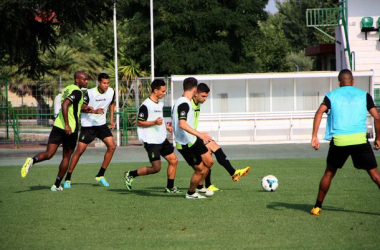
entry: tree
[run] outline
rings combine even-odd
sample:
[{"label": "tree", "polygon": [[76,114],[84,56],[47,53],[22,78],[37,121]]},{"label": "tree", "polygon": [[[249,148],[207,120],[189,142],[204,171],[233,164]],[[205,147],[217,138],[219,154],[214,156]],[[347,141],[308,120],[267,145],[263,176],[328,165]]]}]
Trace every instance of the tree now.
[{"label": "tree", "polygon": [[49,70],[41,61],[39,54],[47,51],[51,51],[59,44],[59,38],[69,35],[78,30],[88,30],[88,24],[95,25],[104,21],[111,19],[114,1],[108,0],[67,0],[63,1],[49,0],[9,0],[0,2],[0,27],[2,27],[2,32],[0,32],[0,53],[2,57],[1,65],[17,65],[19,74],[21,72],[33,79],[39,79]]},{"label": "tree", "polygon": [[247,49],[247,55],[255,60],[257,68],[256,67],[255,72],[283,72],[290,71],[291,67],[287,60],[287,56],[291,49],[289,42],[286,38],[282,29],[279,24],[283,22],[283,17],[279,15],[270,15],[267,21],[263,22],[260,22],[260,34],[252,34],[254,42],[253,44],[250,39],[248,40]]},{"label": "tree", "polygon": [[[282,2],[276,0],[276,5],[279,11],[277,15],[283,16],[283,22],[280,24],[284,32],[285,36],[290,43],[292,50],[297,51],[305,49],[307,47],[321,43],[325,43],[327,41],[326,37],[320,35],[320,33],[314,29],[306,27],[306,9],[329,7],[336,7],[338,0],[287,0]],[[330,29],[326,30],[334,37],[334,29]]]},{"label": "tree", "polygon": [[[163,1],[156,1],[154,6],[155,14],[154,20],[155,30],[155,56],[156,74],[162,76],[174,74],[219,73],[228,73],[251,72],[255,69],[255,61],[249,61],[245,54],[244,39],[253,32],[259,30],[258,22],[266,19],[267,13],[263,10],[269,0],[194,0],[190,1],[184,0],[167,0]],[[143,69],[150,69],[150,48],[149,1],[139,1],[130,0],[122,2],[119,12],[123,17],[128,18],[127,32],[128,38],[127,45],[128,57],[140,63]]]},{"label": "tree", "polygon": [[288,54],[286,59],[292,67],[290,67],[296,71],[308,71],[312,70],[313,66],[313,59],[310,57],[305,56],[305,54],[304,50],[300,50],[299,52],[292,52]]}]

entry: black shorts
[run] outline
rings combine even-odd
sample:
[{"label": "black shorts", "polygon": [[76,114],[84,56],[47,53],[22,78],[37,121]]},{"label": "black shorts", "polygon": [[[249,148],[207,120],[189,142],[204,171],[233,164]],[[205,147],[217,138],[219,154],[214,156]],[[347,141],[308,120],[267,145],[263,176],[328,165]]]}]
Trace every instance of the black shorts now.
[{"label": "black shorts", "polygon": [[352,160],[355,168],[360,169],[369,170],[377,167],[376,159],[371,146],[369,142],[363,144],[346,146],[338,146],[334,145],[333,139],[330,143],[330,147],[328,153],[327,159],[327,163],[332,167],[337,168],[342,168],[349,156],[351,155]]},{"label": "black shorts", "polygon": [[191,146],[185,145],[181,145],[182,148],[177,148],[178,150],[184,158],[188,165],[192,166],[199,165],[202,161],[202,155],[208,152],[208,150],[204,143],[201,139],[197,137],[197,139],[195,143]]},{"label": "black shorts", "polygon": [[162,156],[164,157],[173,153],[174,152],[174,148],[172,144],[166,139],[162,144],[153,144],[145,143],[144,141],[144,147],[147,152],[150,162],[157,161],[155,160],[160,160],[160,156]]},{"label": "black shorts", "polygon": [[91,143],[95,138],[98,138],[102,140],[107,137],[111,137],[113,136],[111,131],[107,125],[107,124],[100,126],[86,127],[82,127],[81,130],[79,137],[79,142],[81,142],[87,144]]},{"label": "black shorts", "polygon": [[48,143],[49,144],[53,144],[62,145],[64,149],[73,150],[75,149],[78,137],[78,132],[74,132],[68,136],[64,130],[55,126],[53,126],[53,128],[49,136]]}]

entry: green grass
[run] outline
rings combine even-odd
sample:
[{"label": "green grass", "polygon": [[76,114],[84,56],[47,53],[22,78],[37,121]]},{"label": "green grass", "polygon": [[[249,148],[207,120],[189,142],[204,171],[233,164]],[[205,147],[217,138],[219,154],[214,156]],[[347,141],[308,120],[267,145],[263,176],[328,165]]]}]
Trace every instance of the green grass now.
[{"label": "green grass", "polygon": [[[237,183],[233,183],[221,166],[215,165],[213,169],[213,183],[222,189],[211,198],[203,200],[186,200],[183,194],[173,195],[162,193],[166,183],[166,167],[157,175],[138,177],[133,184],[133,193],[126,190],[123,183],[122,174],[124,170],[143,166],[143,163],[129,164],[111,164],[105,175],[112,186],[108,188],[100,187],[93,179],[98,170],[98,165],[79,165],[72,177],[73,185],[72,189],[56,193],[49,191],[57,172],[57,166],[34,166],[26,178],[20,178],[20,167],[0,167],[0,249],[177,249],[375,249],[380,249],[380,192],[365,171],[359,171],[353,168],[350,160],[338,174],[334,180],[320,216],[311,216],[309,213],[315,201],[319,182],[324,170],[325,159],[278,159],[274,160],[234,161],[235,166],[243,167],[247,165],[253,166],[251,172]],[[183,161],[178,166],[176,185],[186,191],[192,171]],[[273,173],[279,180],[279,189],[273,193],[262,191],[260,183],[262,176]]]}]

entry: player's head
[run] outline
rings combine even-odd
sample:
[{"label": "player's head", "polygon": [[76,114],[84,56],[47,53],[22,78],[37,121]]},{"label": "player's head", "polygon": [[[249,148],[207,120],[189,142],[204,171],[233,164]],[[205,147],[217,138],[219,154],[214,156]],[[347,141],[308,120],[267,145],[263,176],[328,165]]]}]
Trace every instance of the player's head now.
[{"label": "player's head", "polygon": [[344,70],[341,70],[338,76],[339,84],[341,86],[352,86],[354,84],[354,80],[353,75],[351,71],[347,69],[342,69]]},{"label": "player's head", "polygon": [[197,86],[198,82],[196,78],[192,77],[191,77],[184,79],[183,86],[184,93],[185,92],[192,92],[192,96],[194,96],[196,92],[197,88]]},{"label": "player's head", "polygon": [[194,97],[197,103],[203,103],[207,100],[208,96],[208,95],[210,91],[209,87],[204,83],[199,83],[197,87],[197,91]]},{"label": "player's head", "polygon": [[77,84],[79,88],[86,88],[88,83],[88,78],[87,74],[83,71],[76,71],[74,74],[74,79],[76,86]]},{"label": "player's head", "polygon": [[165,96],[166,92],[166,84],[164,80],[160,79],[155,79],[151,84],[151,88],[152,94],[153,94],[159,99],[163,98]]},{"label": "player's head", "polygon": [[98,76],[98,87],[102,92],[106,92],[108,90],[110,82],[110,76],[106,73],[100,73]]}]

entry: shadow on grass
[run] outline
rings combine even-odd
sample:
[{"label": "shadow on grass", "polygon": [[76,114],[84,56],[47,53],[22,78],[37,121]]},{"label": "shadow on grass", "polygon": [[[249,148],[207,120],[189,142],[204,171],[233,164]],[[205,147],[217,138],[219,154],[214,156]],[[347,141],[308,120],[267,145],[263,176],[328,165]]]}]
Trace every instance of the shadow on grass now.
[{"label": "shadow on grass", "polygon": [[15,193],[21,193],[35,191],[45,190],[43,191],[49,190],[49,192],[51,187],[49,186],[31,186],[30,188],[29,186],[29,190],[23,190],[13,192]]},{"label": "shadow on grass", "polygon": [[[306,213],[310,213],[312,206],[311,204],[296,204],[281,202],[274,202],[272,203],[267,205],[267,208],[275,210],[281,210],[285,208],[288,209],[292,209],[301,211]],[[350,213],[364,214],[369,215],[380,216],[380,213],[376,213],[368,212],[363,211],[349,210],[342,208],[333,207],[327,206],[323,206],[323,210],[328,211],[334,211]]]},{"label": "shadow on grass", "polygon": [[161,187],[157,187],[153,188],[149,188],[151,189],[160,190],[158,191],[137,190],[133,190],[131,191],[124,189],[109,189],[108,191],[114,192],[118,192],[119,194],[128,195],[138,195],[142,196],[159,197],[174,198],[178,197],[182,197],[183,199],[183,196],[185,193],[172,194],[166,193],[163,192],[163,188]]}]

